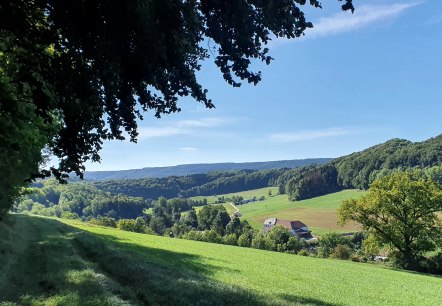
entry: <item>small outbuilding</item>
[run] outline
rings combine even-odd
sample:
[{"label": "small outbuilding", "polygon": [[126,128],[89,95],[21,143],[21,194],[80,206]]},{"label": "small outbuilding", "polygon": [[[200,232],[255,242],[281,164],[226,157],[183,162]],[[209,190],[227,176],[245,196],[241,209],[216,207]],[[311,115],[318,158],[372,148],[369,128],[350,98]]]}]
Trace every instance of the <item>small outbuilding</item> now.
[{"label": "small outbuilding", "polygon": [[276,218],[268,218],[264,221],[263,228],[263,232],[266,233],[271,230],[274,226],[279,225],[280,225],[288,229],[293,235],[299,237],[297,238],[303,239],[307,241],[311,239],[314,239],[307,225],[302,222],[297,220],[293,221],[289,221]]}]

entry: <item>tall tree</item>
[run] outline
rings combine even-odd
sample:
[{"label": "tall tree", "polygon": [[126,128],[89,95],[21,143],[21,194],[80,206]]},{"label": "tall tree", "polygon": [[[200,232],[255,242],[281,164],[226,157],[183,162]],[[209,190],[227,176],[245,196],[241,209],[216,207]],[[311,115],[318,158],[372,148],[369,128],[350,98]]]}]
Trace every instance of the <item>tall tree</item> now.
[{"label": "tall tree", "polygon": [[[209,108],[215,107],[196,77],[202,61],[212,56],[226,81],[233,86],[240,86],[241,79],[256,85],[261,79],[261,73],[250,70],[251,60],[259,60],[268,64],[272,60],[265,46],[273,36],[291,38],[300,37],[311,25],[299,7],[306,4],[306,0],[233,0],[225,1],[203,0],[165,0],[161,1],[141,0],[128,1],[96,0],[69,1],[59,0],[18,0],[2,2],[0,6],[0,77],[15,91],[0,99],[0,121],[20,117],[23,108],[17,107],[20,103],[28,103],[27,115],[46,124],[60,124],[56,133],[47,133],[44,126],[36,126],[39,135],[43,135],[50,152],[60,160],[59,165],[42,174],[62,178],[72,171],[82,177],[85,161],[100,161],[99,151],[105,139],[124,139],[127,133],[130,140],[137,142],[137,119],[142,119],[142,111],[152,111],[156,117],[179,111],[178,98],[189,95]],[[5,140],[0,162],[13,151],[26,156],[27,148],[14,146],[13,136]],[[27,178],[37,174],[38,157],[28,171]],[[18,64],[12,75],[5,67],[12,61]],[[352,0],[345,0],[342,10],[353,10]],[[8,127],[2,125],[0,135],[12,135]],[[320,7],[318,0],[309,0],[311,6]],[[20,131],[30,128],[18,126]]]},{"label": "tall tree", "polygon": [[391,245],[395,251],[393,254],[399,264],[403,267],[413,269],[417,268],[423,252],[430,251],[442,246],[442,223],[437,214],[442,212],[442,186],[429,179],[418,178],[418,173],[403,172],[394,174],[374,181],[367,194],[359,199],[344,201],[338,211],[340,222],[344,223],[350,220],[360,223],[379,242]]}]

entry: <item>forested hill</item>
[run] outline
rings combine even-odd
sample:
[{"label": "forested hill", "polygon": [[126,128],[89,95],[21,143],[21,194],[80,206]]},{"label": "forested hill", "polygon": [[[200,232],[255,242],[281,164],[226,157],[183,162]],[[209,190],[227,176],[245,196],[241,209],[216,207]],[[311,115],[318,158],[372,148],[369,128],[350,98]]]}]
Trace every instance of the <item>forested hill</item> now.
[{"label": "forested hill", "polygon": [[442,169],[442,135],[421,142],[413,142],[402,139],[393,139],[381,144],[374,146],[362,151],[338,158],[323,165],[302,167],[288,171],[281,176],[278,181],[278,185],[281,192],[286,191],[292,200],[299,200],[335,192],[345,188],[354,188],[367,189],[374,179],[387,175],[394,171],[410,169],[416,168],[423,169],[432,167],[432,175],[438,179],[438,174]]},{"label": "forested hill", "polygon": [[153,178],[108,180],[89,182],[100,190],[117,194],[119,193],[134,197],[142,197],[145,199],[156,199],[161,196],[168,198],[179,197],[205,196],[235,192],[260,188],[271,186],[276,186],[277,179],[284,173],[290,169],[287,168],[280,169],[262,170],[261,171],[253,170],[227,171],[229,172],[216,171],[203,174],[195,174],[184,176],[173,176],[165,178]]},{"label": "forested hill", "polygon": [[163,178],[171,176],[182,176],[194,174],[202,174],[214,171],[231,171],[247,169],[248,170],[266,170],[282,168],[292,168],[301,167],[307,165],[316,164],[320,165],[330,161],[332,158],[311,158],[309,159],[283,160],[279,161],[254,162],[238,163],[222,163],[200,164],[191,164],[166,167],[149,167],[140,169],[136,169],[116,171],[91,171],[85,173],[85,179],[90,180],[130,179],[153,178]]},{"label": "forested hill", "polygon": [[[171,176],[162,178],[118,179],[96,181],[90,182],[98,189],[115,194],[121,193],[133,197],[142,197],[146,199],[155,199],[161,196],[172,198],[178,196],[185,197],[214,195],[248,190],[270,186],[278,186],[281,193],[287,193],[290,199],[299,200],[327,194],[347,188],[367,189],[373,180],[401,169],[438,167],[442,169],[442,135],[422,142],[414,143],[410,141],[401,139],[393,139],[381,144],[373,146],[365,150],[341,157],[322,164],[312,164],[291,169],[287,168],[264,170],[215,171],[204,173],[181,176]],[[251,165],[263,163],[247,163]]]}]

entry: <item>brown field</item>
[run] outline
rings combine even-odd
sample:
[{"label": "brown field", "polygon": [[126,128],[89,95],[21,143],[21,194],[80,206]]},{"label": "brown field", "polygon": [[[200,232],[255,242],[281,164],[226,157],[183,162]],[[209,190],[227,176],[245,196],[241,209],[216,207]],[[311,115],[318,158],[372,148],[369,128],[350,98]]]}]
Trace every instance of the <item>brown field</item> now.
[{"label": "brown field", "polygon": [[[317,234],[321,234],[332,231],[333,232],[352,232],[360,230],[360,226],[356,223],[349,223],[344,226],[343,227],[337,224],[338,220],[335,209],[317,209],[296,207],[294,208],[272,213],[272,217],[274,217],[286,220],[302,220],[302,222],[308,225],[313,232]],[[269,216],[267,215],[262,215],[258,216],[252,217],[252,220],[260,224]]]}]

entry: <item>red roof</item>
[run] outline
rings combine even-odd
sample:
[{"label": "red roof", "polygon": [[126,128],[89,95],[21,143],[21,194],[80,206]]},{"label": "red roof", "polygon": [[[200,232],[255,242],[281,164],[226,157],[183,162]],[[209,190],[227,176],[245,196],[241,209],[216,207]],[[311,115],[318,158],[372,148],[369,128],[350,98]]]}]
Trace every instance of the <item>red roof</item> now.
[{"label": "red roof", "polygon": [[292,229],[294,230],[298,230],[302,228],[303,227],[307,227],[307,225],[306,225],[300,221],[289,221],[277,219],[277,221],[275,225],[280,225],[290,230]]}]

